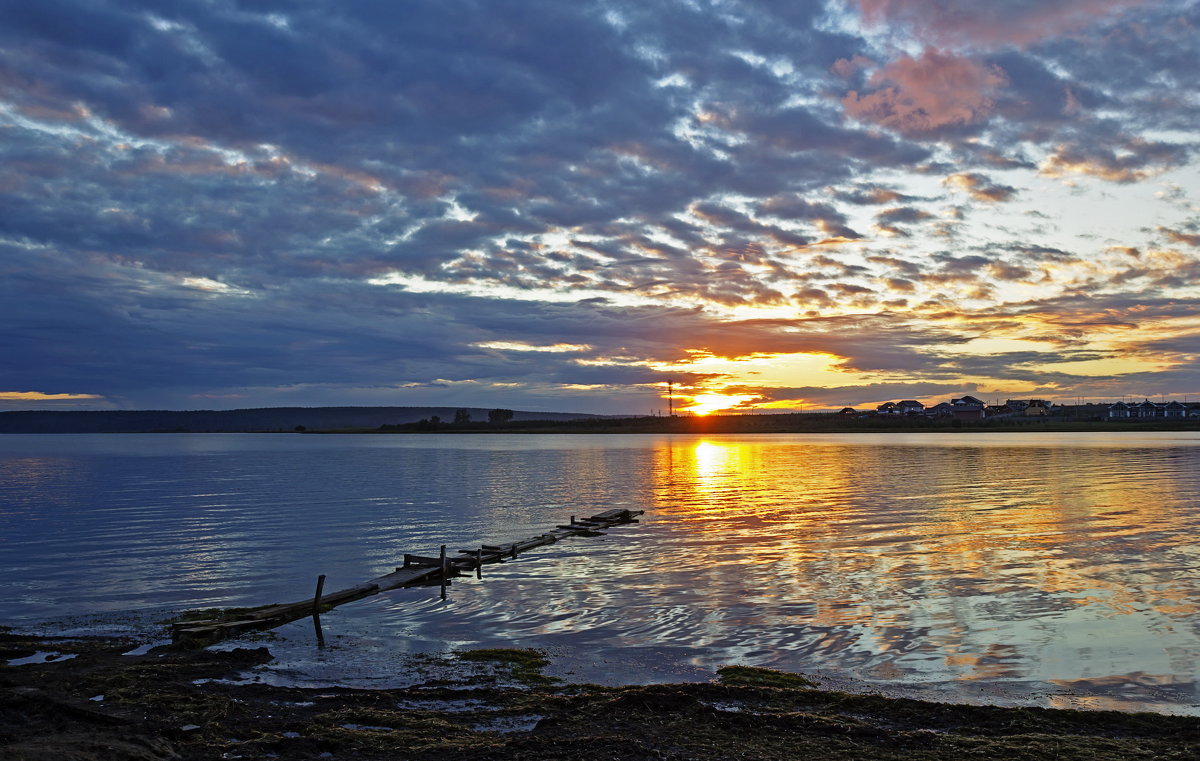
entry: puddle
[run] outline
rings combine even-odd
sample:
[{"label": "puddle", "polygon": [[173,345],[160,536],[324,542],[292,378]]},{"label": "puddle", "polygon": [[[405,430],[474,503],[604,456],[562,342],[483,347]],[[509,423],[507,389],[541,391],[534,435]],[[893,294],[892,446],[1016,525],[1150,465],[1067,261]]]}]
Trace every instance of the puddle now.
[{"label": "puddle", "polygon": [[149,651],[157,647],[163,646],[171,644],[171,640],[161,640],[144,644],[121,654],[124,656],[140,656],[148,654]]},{"label": "puddle", "polygon": [[210,683],[227,685],[242,686],[260,683],[260,680],[256,676],[248,674],[241,674],[236,678],[232,679],[218,678],[203,678],[192,680],[192,684],[197,685],[201,685]]},{"label": "puddle", "polygon": [[453,713],[462,713],[485,710],[489,710],[489,704],[484,701],[472,699],[458,700],[418,699],[401,700],[396,704],[397,708],[404,710],[423,710]]},{"label": "puddle", "polygon": [[8,660],[7,665],[12,666],[16,666],[36,664],[41,664],[72,659],[77,657],[77,654],[66,654],[50,651],[40,651],[29,656]]}]

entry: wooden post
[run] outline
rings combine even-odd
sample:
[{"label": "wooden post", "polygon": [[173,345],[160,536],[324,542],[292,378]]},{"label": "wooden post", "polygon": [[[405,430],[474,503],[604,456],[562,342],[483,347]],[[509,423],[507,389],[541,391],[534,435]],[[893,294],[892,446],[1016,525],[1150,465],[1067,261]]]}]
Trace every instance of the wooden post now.
[{"label": "wooden post", "polygon": [[476,570],[476,578],[481,580],[482,576],[482,561],[483,551],[481,547],[480,549],[476,551],[476,557],[477,561]]},{"label": "wooden post", "polygon": [[313,618],[314,627],[317,643],[319,649],[324,649],[326,645],[321,624],[319,615],[314,613]]},{"label": "wooden post", "polygon": [[317,643],[319,649],[325,649],[325,644],[320,619],[320,606],[324,583],[326,578],[324,574],[318,576],[316,589],[313,602],[313,608],[312,615]]},{"label": "wooden post", "polygon": [[441,583],[440,596],[443,601],[447,599],[448,566],[446,552],[446,545],[441,545],[440,549],[441,571]]},{"label": "wooden post", "polygon": [[326,576],[322,574],[318,576],[315,594],[313,602],[313,615],[319,615],[320,609],[320,603]]}]

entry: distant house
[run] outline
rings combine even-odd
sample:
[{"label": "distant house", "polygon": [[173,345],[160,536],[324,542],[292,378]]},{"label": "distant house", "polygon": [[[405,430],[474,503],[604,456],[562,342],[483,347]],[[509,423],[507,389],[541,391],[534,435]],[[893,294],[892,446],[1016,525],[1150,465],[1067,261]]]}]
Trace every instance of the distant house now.
[{"label": "distant house", "polygon": [[1162,411],[1159,405],[1146,399],[1141,403],[1131,408],[1135,413],[1133,417],[1144,418],[1154,418],[1162,416]]},{"label": "distant house", "polygon": [[885,414],[889,415],[893,414],[897,414],[897,407],[895,403],[890,401],[879,405],[876,409],[877,414]]},{"label": "distant house", "polygon": [[850,407],[844,407],[837,413],[840,415],[844,415],[849,416],[858,414],[854,408]]},{"label": "distant house", "polygon": [[1156,403],[1144,398],[1143,402],[1134,404],[1121,401],[1108,405],[1105,416],[1109,419],[1153,419],[1157,418],[1180,419],[1200,417],[1200,403],[1184,403],[1172,400],[1164,403]]},{"label": "distant house", "polygon": [[1034,399],[1019,400],[1011,399],[1006,401],[1006,405],[1013,409],[1016,414],[1027,416],[1044,416],[1049,414],[1053,404],[1050,400]]},{"label": "distant house", "polygon": [[926,408],[925,412],[928,416],[941,418],[954,416],[955,408],[951,403],[943,401],[936,405]]},{"label": "distant house", "polygon": [[1035,399],[1031,399],[1024,412],[1025,416],[1044,416],[1050,414],[1053,403],[1047,400]]},{"label": "distant house", "polygon": [[1013,415],[1017,412],[1006,404],[1001,405],[988,405],[985,409],[985,413],[986,417],[1008,417]]},{"label": "distant house", "polygon": [[1193,406],[1173,400],[1165,403],[1155,403],[1146,398],[1142,403],[1130,406],[1131,417],[1146,418],[1182,418],[1189,417]]},{"label": "distant house", "polygon": [[903,400],[895,403],[896,413],[904,415],[913,414],[919,414],[924,411],[926,405],[916,400]]},{"label": "distant house", "polygon": [[986,405],[984,401],[972,396],[967,395],[962,397],[952,398],[949,403],[953,417],[960,420],[978,420],[984,418]]}]

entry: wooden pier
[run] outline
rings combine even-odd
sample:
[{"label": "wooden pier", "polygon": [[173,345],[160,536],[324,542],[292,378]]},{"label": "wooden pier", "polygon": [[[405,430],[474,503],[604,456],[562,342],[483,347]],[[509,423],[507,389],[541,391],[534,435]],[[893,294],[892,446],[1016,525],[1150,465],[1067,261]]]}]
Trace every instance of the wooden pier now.
[{"label": "wooden pier", "polygon": [[389,590],[417,586],[440,585],[443,599],[450,579],[472,570],[479,579],[484,565],[499,563],[531,550],[569,537],[601,535],[603,530],[618,525],[636,523],[643,510],[612,509],[578,521],[572,516],[569,524],[560,524],[545,533],[524,540],[498,545],[483,544],[476,550],[458,550],[456,554],[448,555],[444,544],[438,557],[404,554],[402,565],[393,572],[356,586],[326,594],[322,591],[324,576],[320,577],[316,594],[299,602],[239,610],[236,616],[179,622],[172,624],[172,638],[175,644],[188,647],[202,647],[248,631],[270,629],[311,615],[318,624],[317,631],[320,638],[319,614],[333,607]]}]

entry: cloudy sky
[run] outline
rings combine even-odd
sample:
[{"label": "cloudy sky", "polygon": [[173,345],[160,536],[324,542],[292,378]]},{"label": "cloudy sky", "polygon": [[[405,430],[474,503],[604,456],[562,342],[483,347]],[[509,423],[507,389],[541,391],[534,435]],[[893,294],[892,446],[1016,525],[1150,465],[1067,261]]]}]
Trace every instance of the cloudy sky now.
[{"label": "cloudy sky", "polygon": [[1200,153],[1200,0],[812,0],[0,0],[0,407],[221,408],[288,405],[459,405],[638,414],[664,408],[667,378],[699,407],[813,409],[962,395],[1107,400],[1128,396],[1200,397]]}]

